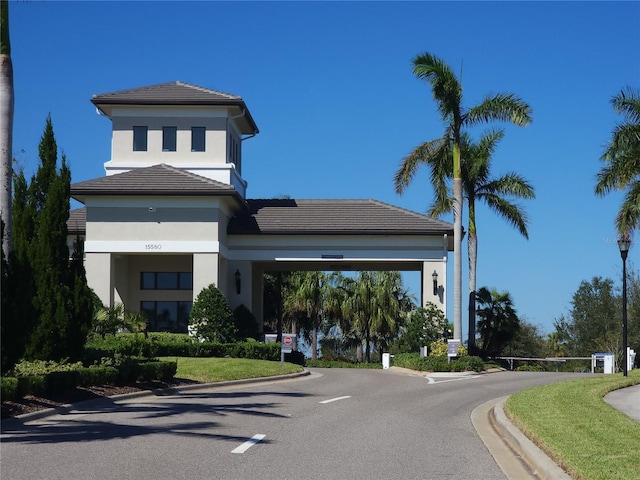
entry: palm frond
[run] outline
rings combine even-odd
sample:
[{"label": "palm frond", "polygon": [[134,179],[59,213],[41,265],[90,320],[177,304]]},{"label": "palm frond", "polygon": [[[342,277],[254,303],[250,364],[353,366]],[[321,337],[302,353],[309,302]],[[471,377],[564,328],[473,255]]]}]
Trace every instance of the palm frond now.
[{"label": "palm frond", "polygon": [[529,105],[514,94],[510,93],[501,93],[499,94],[489,95],[478,105],[468,110],[464,117],[464,125],[474,125],[496,121],[508,122],[518,126],[525,126],[531,123],[532,108]]},{"label": "palm frond", "polygon": [[507,200],[497,195],[485,194],[480,197],[490,208],[512,226],[516,228],[523,237],[529,239],[527,227],[529,222],[526,214],[518,205]]},{"label": "palm frond", "polygon": [[445,62],[439,58],[427,52],[417,56],[413,60],[413,73],[419,79],[427,81],[432,87],[432,94],[437,106],[443,120],[455,118],[459,118],[461,114],[460,109],[462,97],[462,88],[458,80],[453,72]]},{"label": "palm frond", "polygon": [[595,194],[602,196],[613,190],[620,190],[624,189],[633,182],[640,177],[640,151],[627,150],[623,152],[611,152],[611,155],[605,154],[602,158],[607,164],[600,170],[596,176]]},{"label": "palm frond", "polygon": [[627,122],[636,124],[640,123],[640,90],[627,86],[611,99],[611,102],[615,112],[623,115]]},{"label": "palm frond", "polygon": [[445,137],[426,142],[419,146],[403,159],[394,177],[394,181],[395,189],[398,194],[402,194],[406,188],[412,181],[421,165],[430,165],[434,160],[442,157],[443,151],[447,149],[448,138]]},{"label": "palm frond", "polygon": [[634,181],[625,195],[623,202],[616,217],[615,223],[618,233],[622,236],[629,235],[631,231],[640,228],[640,181]]},{"label": "palm frond", "polygon": [[508,195],[516,198],[531,199],[535,199],[535,194],[534,187],[523,177],[515,172],[511,172],[487,183],[480,189],[481,193],[486,193]]}]

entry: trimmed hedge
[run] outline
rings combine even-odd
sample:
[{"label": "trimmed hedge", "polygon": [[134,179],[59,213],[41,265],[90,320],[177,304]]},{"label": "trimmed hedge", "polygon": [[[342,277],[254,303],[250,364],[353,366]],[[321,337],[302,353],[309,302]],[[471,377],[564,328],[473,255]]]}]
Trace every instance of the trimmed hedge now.
[{"label": "trimmed hedge", "polygon": [[458,357],[454,360],[449,361],[447,355],[432,355],[425,357],[420,357],[418,353],[394,354],[393,361],[393,365],[420,371],[447,372],[456,371],[454,372],[469,371],[479,372],[484,370],[484,361],[479,357],[465,355]]},{"label": "trimmed hedge", "polygon": [[196,339],[185,334],[150,333],[146,339],[143,335],[129,334],[120,334],[102,339],[94,339],[85,346],[85,362],[90,363],[100,362],[103,357],[112,357],[116,354],[137,357],[152,358],[162,356],[193,357],[221,357],[244,358],[276,361],[280,359],[280,343],[265,344],[257,341],[251,341],[232,343],[198,342]]},{"label": "trimmed hedge", "polygon": [[2,377],[2,400],[10,400],[27,395],[43,395],[62,392],[81,386],[89,386],[107,384],[113,384],[119,382],[138,382],[167,381],[173,378],[177,371],[177,363],[173,361],[145,360],[141,361],[127,357],[118,367],[107,366],[83,368],[64,371],[54,371],[43,374],[31,374],[14,377]]},{"label": "trimmed hedge", "polygon": [[331,360],[325,360],[321,359],[319,360],[306,360],[305,366],[309,367],[328,368],[349,368],[372,369],[382,369],[382,364],[378,362],[370,363],[355,363],[347,361]]}]

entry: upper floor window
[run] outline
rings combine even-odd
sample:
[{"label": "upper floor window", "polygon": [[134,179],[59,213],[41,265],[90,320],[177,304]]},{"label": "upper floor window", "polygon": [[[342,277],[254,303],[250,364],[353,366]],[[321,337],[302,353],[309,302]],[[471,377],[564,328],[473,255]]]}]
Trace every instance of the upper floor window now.
[{"label": "upper floor window", "polygon": [[205,127],[191,127],[191,152],[205,152],[205,135],[206,131]]},{"label": "upper floor window", "polygon": [[176,151],[177,139],[177,127],[163,127],[163,135],[162,152],[171,152]]},{"label": "upper floor window", "polygon": [[141,289],[146,290],[188,290],[192,289],[192,272],[141,272]]},{"label": "upper floor window", "polygon": [[147,142],[148,126],[133,126],[133,151],[147,151]]}]

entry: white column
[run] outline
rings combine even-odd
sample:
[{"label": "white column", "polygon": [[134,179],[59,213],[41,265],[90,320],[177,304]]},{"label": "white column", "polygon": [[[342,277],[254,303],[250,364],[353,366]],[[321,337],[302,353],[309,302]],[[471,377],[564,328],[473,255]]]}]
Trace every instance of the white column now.
[{"label": "white column", "polygon": [[[441,309],[446,317],[446,263],[441,261],[423,261],[422,276],[422,284],[421,288],[422,298],[422,307],[428,302],[434,303]],[[433,275],[434,271],[437,273],[437,288],[435,296],[434,294]]]},{"label": "white column", "polygon": [[114,272],[112,256],[110,253],[85,253],[85,268],[88,285],[92,288],[105,306],[109,307],[113,306],[114,298]]},{"label": "white column", "polygon": [[216,253],[193,253],[193,300],[195,300],[199,292],[213,283],[218,287],[220,284],[218,254]]}]

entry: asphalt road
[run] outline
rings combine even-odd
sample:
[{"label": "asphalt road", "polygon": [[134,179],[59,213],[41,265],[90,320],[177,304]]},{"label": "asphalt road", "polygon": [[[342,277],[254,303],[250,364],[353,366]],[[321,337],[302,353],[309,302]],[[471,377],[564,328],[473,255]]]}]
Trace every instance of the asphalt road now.
[{"label": "asphalt road", "polygon": [[125,400],[105,400],[77,405],[74,410],[24,423],[14,419],[2,422],[0,472],[1,480],[125,480],[223,479],[227,480],[262,479],[308,480],[349,479],[506,479],[469,420],[471,411],[480,404],[531,386],[574,378],[579,375],[529,372],[506,372],[460,377],[440,377],[431,379],[384,370],[312,369],[312,375],[296,380],[265,382],[240,386],[185,391],[171,395],[157,395]]}]

